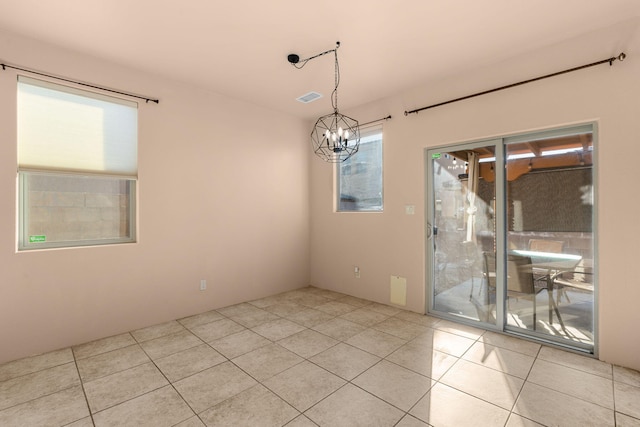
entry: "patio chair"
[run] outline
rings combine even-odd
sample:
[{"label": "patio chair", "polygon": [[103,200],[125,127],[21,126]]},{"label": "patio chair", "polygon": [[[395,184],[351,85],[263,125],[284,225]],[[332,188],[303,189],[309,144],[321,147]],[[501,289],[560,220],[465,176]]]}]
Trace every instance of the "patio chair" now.
[{"label": "patio chair", "polygon": [[[537,318],[536,295],[548,287],[537,288],[535,285],[536,281],[531,266],[532,262],[530,257],[513,254],[509,254],[507,258],[507,298],[531,297],[533,308],[533,329],[536,330]],[[496,281],[496,273],[495,275],[496,262],[495,253],[491,252],[484,252],[484,273],[488,286],[494,288],[495,293]],[[559,318],[560,315],[556,307],[556,312]],[[555,304],[551,298],[552,303],[555,309]]]},{"label": "patio chair", "polygon": [[[584,268],[583,270],[567,271],[561,273],[554,277],[554,286],[558,289],[570,288],[575,290],[579,290],[589,292],[594,292],[593,273],[590,268]],[[567,295],[567,301],[571,302]]]}]

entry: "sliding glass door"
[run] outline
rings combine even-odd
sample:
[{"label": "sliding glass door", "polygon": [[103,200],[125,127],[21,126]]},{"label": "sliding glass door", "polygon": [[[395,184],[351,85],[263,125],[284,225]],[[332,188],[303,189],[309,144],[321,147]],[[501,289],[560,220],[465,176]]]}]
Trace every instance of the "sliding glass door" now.
[{"label": "sliding glass door", "polygon": [[594,209],[594,124],[508,137],[490,141],[426,150],[427,236],[427,259],[428,311],[446,317],[561,344],[585,351],[593,351],[595,342],[596,284],[595,278]]},{"label": "sliding glass door", "polygon": [[453,147],[449,149],[428,151],[427,166],[430,188],[429,202],[427,207],[429,232],[427,249],[431,282],[431,309],[458,318],[496,326],[496,301],[495,286],[491,289],[487,284],[488,277],[485,272],[486,254],[496,252],[496,174],[492,163],[486,163],[484,159],[495,159],[496,149],[502,147],[489,143]]}]

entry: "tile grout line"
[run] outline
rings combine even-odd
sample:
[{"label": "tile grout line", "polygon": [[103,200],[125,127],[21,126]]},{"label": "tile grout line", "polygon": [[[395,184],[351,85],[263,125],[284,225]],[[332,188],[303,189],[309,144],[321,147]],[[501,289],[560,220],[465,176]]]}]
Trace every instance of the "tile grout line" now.
[{"label": "tile grout line", "polygon": [[542,344],[538,349],[531,365],[524,380],[523,384],[518,393],[515,399],[511,409],[510,414],[507,420],[507,424],[512,414],[514,414],[542,425],[542,423],[532,419],[523,416],[514,412],[517,403],[520,397],[525,386],[528,382],[528,379],[542,349]]},{"label": "tile grout line", "polygon": [[[136,346],[134,347],[140,348],[140,350],[144,352],[140,345],[136,341],[136,343],[123,347],[107,351],[108,352],[101,353],[80,359],[77,360],[80,362],[112,353],[127,348]],[[81,378],[82,383],[87,383],[101,379],[117,373],[123,372],[130,369],[138,367],[149,362],[150,361],[145,361],[135,365],[130,366],[125,369],[109,373],[109,374],[99,376],[89,380],[88,381]],[[76,367],[79,369],[78,365],[76,360]]]},{"label": "tile grout line", "polygon": [[[258,383],[244,390],[239,393],[213,405],[203,410],[201,413],[211,409],[217,405],[234,397],[256,386],[256,385],[260,385],[268,390],[273,393],[281,399],[289,406],[299,413],[299,414],[287,423],[288,424],[303,413],[293,406],[290,403],[280,396],[274,391],[272,390],[256,378],[251,375],[251,374],[247,372],[234,362],[234,361],[218,351],[208,342],[203,340],[205,344],[222,356],[226,361],[232,364],[241,371],[248,376]],[[237,322],[231,318],[224,315],[224,314],[217,312],[226,318],[237,323],[245,328],[242,332],[247,331],[251,331],[257,334],[270,341],[271,344],[276,344],[278,343],[270,339],[261,335],[257,332],[253,331],[252,328],[249,328]],[[270,344],[265,344],[265,346],[261,346],[257,348],[241,354],[236,356],[234,359],[250,352],[266,346]],[[204,423],[200,417],[191,406],[187,404],[201,421]],[[290,367],[289,369],[302,363],[306,360],[304,357],[302,361]],[[183,378],[179,380],[182,380],[198,374],[199,372]],[[290,320],[277,314],[273,313],[281,319]],[[309,330],[311,329],[303,325],[299,325],[305,327],[305,330]],[[184,401],[184,399],[177,389],[176,391],[181,397]],[[266,311],[262,308],[255,306],[253,306],[259,309]],[[206,324],[216,322],[214,321],[212,322],[207,322],[203,324]],[[217,366],[226,362],[221,362],[220,364],[214,365]],[[188,327],[187,329],[193,334],[193,333]],[[290,351],[281,346],[280,347],[288,351]],[[197,338],[201,339],[201,338],[194,334]],[[169,383],[173,386],[173,383]],[[247,302],[250,304],[252,302]],[[225,338],[221,337],[220,339]],[[270,322],[265,322],[268,323]],[[197,325],[200,326],[202,325]],[[232,335],[234,334],[229,334]],[[294,335],[296,334],[291,334]],[[206,368],[209,369],[211,368]]]},{"label": "tile grout line", "polygon": [[[243,369],[231,359],[228,360],[244,373],[252,378],[260,385],[261,385],[299,413],[296,417],[285,424],[285,426],[289,424],[301,415],[308,419],[316,425],[317,425],[312,419],[305,415],[306,412],[338,391],[351,382],[339,376],[310,360],[310,358],[315,356],[336,346],[344,342],[345,341],[335,339],[338,342],[324,350],[311,356],[309,358],[303,357],[296,353],[280,345],[277,341],[273,341],[266,337],[272,344],[278,345],[281,348],[294,354],[303,359],[303,360],[272,376],[262,381],[259,380]],[[304,411],[301,411],[296,408],[282,396],[281,396],[274,390],[268,387],[264,382],[296,366],[298,366],[304,362],[308,362],[332,375],[333,375],[345,381],[345,384],[344,384],[323,398],[316,402]],[[281,339],[284,339],[302,332],[309,331],[316,332],[333,339],[334,338],[321,332],[281,316],[281,318],[291,321],[305,328],[304,330],[295,333]],[[255,350],[252,350],[243,354],[247,354]],[[340,317],[334,315],[334,319]],[[309,306],[304,308],[310,308]],[[242,356],[240,355],[236,357]]]},{"label": "tile grout line", "polygon": [[616,400],[616,395],[615,378],[615,374],[613,364],[612,367],[612,385],[613,407],[614,425],[617,426],[617,419]]},{"label": "tile grout line", "polygon": [[[599,403],[591,402],[582,398],[536,383],[529,380],[529,377],[535,363],[538,360],[549,363],[553,363],[556,365],[560,366],[564,369],[569,369],[594,376],[600,378],[607,379],[607,378],[569,366],[562,364],[549,361],[543,358],[539,358],[541,351],[545,347],[541,345],[540,349],[539,349],[523,385],[530,384],[561,394],[588,404],[594,405],[613,412],[614,418],[614,426],[616,417],[615,404],[615,394],[613,394],[613,401],[614,409],[603,406]],[[519,414],[515,414],[527,419],[530,419]],[[531,419],[532,421],[543,424],[539,421]],[[612,378],[612,387],[614,387],[614,382]],[[522,389],[518,396],[519,399]],[[615,391],[615,389],[611,391]]]},{"label": "tile grout line", "polygon": [[[244,373],[249,376],[257,382],[257,384],[263,387],[276,396],[296,411],[299,413],[291,420],[286,423],[285,426],[300,416],[304,414],[304,412],[300,411],[289,402],[285,398],[281,396],[275,391],[270,388],[265,384],[252,376],[251,374],[247,372],[230,360],[230,362]],[[284,370],[285,371],[299,365],[308,359],[304,359],[304,360]],[[265,381],[278,375],[279,373],[275,375],[266,379]],[[243,390],[243,391],[235,395],[236,396],[247,390]],[[234,397],[235,396],[225,399],[225,401]],[[206,410],[211,409],[214,405]],[[256,385],[253,386],[249,388],[255,387]]]},{"label": "tile grout line", "polygon": [[[607,410],[614,411],[614,409],[610,408],[599,403],[590,401],[578,396],[570,394],[566,392],[560,391],[542,384],[537,383],[529,380],[527,375],[526,382],[552,391],[581,401],[590,404],[592,404]],[[560,366],[564,369],[570,369],[581,373],[590,375],[601,379],[608,380],[610,379],[577,369],[567,366],[548,361],[544,359],[540,359],[541,361],[554,364]],[[614,407],[615,409],[615,401],[613,401]],[[613,387],[614,387],[612,379],[611,381]],[[615,397],[612,393],[612,399]],[[538,358],[535,359],[538,360]]]},{"label": "tile grout line", "polygon": [[[373,365],[372,367],[382,362],[383,360],[387,362],[408,370],[435,382],[434,384],[430,386],[428,390],[418,398],[416,402],[406,411],[379,397],[374,395],[376,397],[404,412],[404,414],[396,424],[396,425],[400,422],[407,416],[412,416],[410,412],[436,385],[441,384],[445,386],[450,387],[458,391],[480,400],[484,400],[463,391],[450,386],[441,382],[441,380],[462,358],[466,353],[480,338],[484,333],[478,336],[465,352],[459,356],[452,355],[448,353],[443,353],[456,358],[457,359],[437,380],[431,377],[427,376],[386,359],[390,355],[399,349],[397,349],[392,352]],[[414,337],[398,348],[400,348],[406,345],[417,337]],[[353,385],[370,394],[373,394],[363,389],[356,384]],[[439,329],[427,327],[435,331],[438,330],[444,332],[448,332]],[[432,347],[430,348],[434,351],[439,351]],[[497,406],[490,402],[484,401],[490,404]],[[462,336],[457,334],[452,335]],[[372,368],[370,366],[367,370]],[[354,379],[361,375],[361,374],[354,378]],[[464,336],[463,336],[464,338],[469,338]],[[435,326],[437,323],[432,326]]]},{"label": "tile grout line", "polygon": [[[160,373],[164,377],[168,384],[177,394],[184,403],[201,422],[206,425],[199,415],[191,406],[182,395],[175,387],[173,382],[169,380],[169,379],[162,370],[156,363],[156,362],[138,342],[141,349]],[[210,345],[206,342],[196,335],[190,330],[180,323],[188,332],[200,340],[204,344],[210,347]],[[166,385],[147,392],[128,400],[132,400],[141,396],[151,393],[160,389],[167,386]],[[177,425],[191,418],[191,415],[190,417],[180,421],[174,425]],[[180,351],[168,355],[163,357],[168,357],[174,354],[180,353]],[[186,349],[180,350],[183,351],[188,350],[197,346],[193,346]],[[227,358],[225,356],[218,352],[222,357]],[[164,335],[169,336],[174,334]],[[177,319],[176,322],[179,323]],[[198,346],[202,344],[198,344]]]},{"label": "tile grout line", "polygon": [[[347,380],[329,371],[325,368],[309,360],[310,362],[331,374],[335,375],[346,381],[346,383],[310,407],[310,409],[317,405],[349,384],[397,409],[403,413],[402,417],[393,425],[396,425],[407,416],[410,416],[409,412],[417,405],[420,400],[424,398],[439,381],[415,371],[388,360],[387,357],[406,345],[414,339],[418,337],[417,336],[405,341],[406,339],[390,334],[389,335],[402,339],[406,342],[383,357],[382,357],[350,344],[345,341],[339,341],[337,345],[340,343],[347,345],[379,358],[377,362],[360,373],[350,380]],[[430,385],[429,389],[417,399],[416,403],[413,404],[409,410],[405,410],[388,401],[383,398],[376,395],[361,387],[353,381],[369,370],[383,362],[383,361],[387,362],[426,378],[431,381],[435,381],[435,385]],[[361,325],[368,328],[359,333],[363,333],[367,330],[372,330],[387,333],[374,328],[375,326],[391,318],[395,318],[395,314],[387,317],[387,319],[369,326]],[[461,360],[459,356],[457,360]],[[480,338],[478,337],[475,341],[476,341]],[[449,369],[450,369],[454,366],[452,365]],[[336,319],[339,316],[335,316]]]},{"label": "tile grout line", "polygon": [[[232,363],[237,367],[243,372],[255,380],[256,382],[264,387],[286,403],[286,404],[290,406],[300,414],[297,416],[303,415],[309,419],[305,414],[309,410],[317,405],[337,392],[348,384],[350,384],[362,390],[368,394],[372,394],[367,391],[352,383],[351,380],[347,380],[329,371],[323,367],[317,364],[310,360],[310,358],[315,356],[336,346],[342,343],[349,345],[342,340],[338,340],[336,339],[336,343],[328,348],[323,350],[319,353],[315,354],[308,358],[302,357],[298,354],[294,352],[291,352],[304,359],[299,362],[279,373],[272,376],[267,379],[272,378],[287,370],[299,365],[305,362],[305,361],[310,363],[326,372],[339,378],[346,381],[342,386],[330,393],[328,395],[316,402],[304,411],[301,411],[296,408],[290,403],[276,392],[270,388],[262,381],[260,381],[253,377],[252,375],[245,371],[232,360],[230,359],[228,360]],[[299,333],[306,331],[311,331],[319,333],[330,338],[335,339],[328,335],[326,335],[319,331],[316,331],[310,327],[298,323],[290,319],[280,316],[280,318],[288,320],[306,328],[302,331],[298,332]],[[272,343],[277,345],[285,350],[290,351],[292,350],[287,349],[281,345],[277,341],[273,341],[266,337],[265,338],[270,340]],[[380,360],[371,366],[374,366],[381,362],[385,358],[380,358]],[[368,326],[360,325],[366,327],[365,331],[368,329],[373,329],[373,326]],[[373,396],[395,407],[395,406],[376,396],[372,395]],[[333,318],[327,321],[329,321],[340,317],[332,314]],[[373,354],[368,352],[365,350],[359,349],[369,354]],[[361,375],[362,373],[358,374],[354,379]],[[312,307],[305,307],[305,308],[316,309]],[[387,316],[388,319],[394,316]],[[359,309],[356,307],[353,311]],[[290,336],[297,335],[295,334],[291,334]],[[289,337],[285,337],[281,339],[285,339]],[[292,420],[287,423],[288,424],[294,420]],[[323,322],[319,324],[326,323],[326,322]],[[399,407],[398,409],[402,411]],[[328,314],[332,315],[329,312]],[[375,355],[373,356],[380,357]],[[353,347],[356,348],[358,347]],[[406,416],[406,411],[405,414]]]},{"label": "tile grout line", "polygon": [[[512,411],[504,408],[491,402],[470,393],[447,384],[441,381],[447,373],[451,371],[457,363],[463,360],[467,362],[482,366],[474,362],[463,359],[463,356],[474,346],[487,331],[485,331],[479,335],[469,347],[459,357],[452,354],[441,352],[457,358],[456,362],[451,365],[437,380],[430,377],[435,383],[429,389],[410,409],[406,414],[411,415],[409,413],[420,401],[422,399],[438,384],[448,387],[466,395],[491,405],[497,408],[507,411],[509,413],[505,421],[505,425],[507,424],[512,413]],[[506,373],[490,368],[487,368],[506,375]],[[435,351],[439,351],[433,348],[431,348]],[[463,335],[453,334],[459,336]]]},{"label": "tile grout line", "polygon": [[95,426],[95,422],[94,420],[93,413],[90,406],[85,388],[85,383],[83,380],[79,370],[78,363],[75,353],[72,348],[70,348],[72,353],[76,370],[85,401],[87,406],[87,408],[92,425]]},{"label": "tile grout line", "polygon": [[617,414],[616,395],[616,390],[615,383],[616,385],[615,374],[615,369],[612,363],[611,365],[612,389],[613,405],[613,413],[614,425],[618,426],[617,425]]},{"label": "tile grout line", "polygon": [[[171,382],[157,365],[153,359],[142,346],[142,343],[151,341],[155,339],[162,338],[178,334],[185,331],[181,331],[160,336],[144,341],[138,341],[132,333],[134,331],[129,331],[128,334],[134,339],[134,344],[111,350],[81,359],[83,360],[109,353],[128,347],[137,346],[146,356],[149,359],[143,363],[126,368],[126,369],[111,373],[95,379],[93,381],[101,378],[105,378],[109,376],[127,371],[145,364],[151,363],[157,369],[167,382],[167,384],[122,401],[96,412],[95,415],[117,406],[154,392],[163,388],[170,384],[187,406],[191,409],[195,416],[199,416],[184,399],[181,394],[177,391]],[[86,393],[84,389],[84,382],[80,376],[79,370],[76,361],[76,368],[78,372],[89,411],[93,424],[95,425],[93,414],[91,411]],[[184,329],[195,336],[192,332],[186,328]],[[187,348],[180,351],[188,350]],[[195,337],[202,341],[199,337]],[[177,352],[166,356],[178,353]],[[203,343],[208,345],[205,341]],[[179,422],[187,421],[185,420]]]},{"label": "tile grout line", "polygon": [[[77,384],[64,388],[58,390],[35,397],[29,399],[4,408],[0,409],[0,413],[13,408],[33,402],[46,397],[52,396],[58,393],[66,391],[74,387],[78,386]],[[73,363],[73,361],[69,361],[62,364],[53,366],[48,368],[42,369],[4,381],[0,383],[1,384],[5,382],[11,381],[14,379],[23,377],[41,372],[45,372],[44,371]],[[78,421],[77,419],[73,422]]]}]

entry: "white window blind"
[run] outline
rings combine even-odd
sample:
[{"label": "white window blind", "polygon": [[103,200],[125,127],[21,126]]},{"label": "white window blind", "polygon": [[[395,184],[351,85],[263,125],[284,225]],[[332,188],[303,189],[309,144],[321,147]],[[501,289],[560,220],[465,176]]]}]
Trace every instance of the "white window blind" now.
[{"label": "white window blind", "polygon": [[79,172],[132,177],[137,177],[137,103],[90,92],[80,90],[26,77],[20,76],[18,83],[17,121],[18,139],[18,165],[20,170]]}]

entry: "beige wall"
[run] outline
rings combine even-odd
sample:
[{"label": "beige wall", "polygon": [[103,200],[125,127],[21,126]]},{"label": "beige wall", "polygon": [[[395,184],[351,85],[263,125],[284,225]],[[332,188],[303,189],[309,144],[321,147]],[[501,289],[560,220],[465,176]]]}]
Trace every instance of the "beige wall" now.
[{"label": "beige wall", "polygon": [[[137,244],[16,253],[16,72],[0,71],[0,234],[0,362],[76,344],[227,305],[307,285],[309,275],[308,146],[308,128],[298,119],[173,82],[23,39],[0,33],[2,61],[159,98],[160,104],[139,104],[139,240]],[[207,279],[209,289],[199,292],[200,279]]]},{"label": "beige wall", "polygon": [[[392,113],[393,118],[384,124],[384,213],[333,214],[333,187],[332,168],[321,162],[311,162],[311,284],[389,304],[390,275],[407,277],[407,309],[424,313],[425,303],[424,181],[424,148],[596,120],[599,127],[597,169],[599,281],[599,358],[640,370],[640,335],[637,328],[640,323],[640,276],[636,271],[640,225],[637,218],[640,202],[632,189],[638,173],[634,158],[639,148],[640,121],[640,67],[638,19],[518,58],[508,63],[488,65],[423,88],[418,88],[349,112],[350,116],[366,122]],[[629,55],[624,62],[596,67],[407,116],[404,111],[456,97],[617,55],[622,49]],[[416,215],[405,215],[404,205],[415,205]],[[361,270],[361,279],[354,278],[353,268],[356,264]]]},{"label": "beige wall", "polygon": [[[308,123],[191,87],[0,33],[1,60],[160,98],[161,104],[140,105],[139,182],[139,243],[130,245],[15,253],[16,215],[15,72],[0,71],[0,256],[0,362],[78,343],[301,286],[313,284],[388,304],[390,274],[407,277],[407,308],[419,312],[425,307],[423,148],[593,120],[599,123],[598,165],[599,355],[604,360],[640,369],[639,311],[640,287],[634,268],[640,227],[636,218],[640,203],[632,191],[636,167],[620,167],[637,151],[640,122],[640,65],[637,20],[505,63],[478,69],[347,112],[365,122],[392,113],[384,129],[384,213],[334,214],[332,166],[313,158],[309,167]],[[500,85],[517,80],[615,55],[623,49],[630,55],[625,62],[589,69],[405,117],[402,111]],[[416,215],[405,215],[404,205],[415,205]],[[209,290],[199,292],[199,280],[207,278]],[[354,265],[361,267],[361,279],[353,278]]]}]

